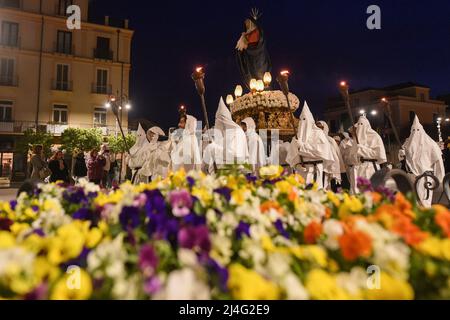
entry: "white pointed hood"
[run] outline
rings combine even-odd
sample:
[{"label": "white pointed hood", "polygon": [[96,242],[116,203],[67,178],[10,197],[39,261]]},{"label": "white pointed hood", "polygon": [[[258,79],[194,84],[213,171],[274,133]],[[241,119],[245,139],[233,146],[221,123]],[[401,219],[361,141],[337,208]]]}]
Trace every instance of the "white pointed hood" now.
[{"label": "white pointed hood", "polygon": [[246,124],[247,128],[247,132],[256,132],[256,124],[253,118],[249,117],[241,121]]},{"label": "white pointed hood", "polygon": [[442,152],[437,143],[426,133],[417,116],[416,115],[411,130],[411,134],[403,146],[405,153],[407,165],[414,175],[418,176],[422,175],[425,171],[433,171],[437,178],[442,182],[444,175],[444,167],[443,163]]},{"label": "white pointed hood", "polygon": [[139,122],[137,133],[136,136],[136,143],[130,149],[130,155],[132,156],[138,153],[138,151],[149,146],[150,143],[149,142],[147,139],[145,130],[143,128]]},{"label": "white pointed hood", "polygon": [[231,129],[238,128],[242,130],[240,126],[232,120],[232,116],[230,111],[225,104],[225,103],[222,97],[221,96],[216,114],[215,124],[215,128],[223,132],[225,132],[225,130]]},{"label": "white pointed hood", "polygon": [[156,126],[155,126],[151,128],[147,131],[147,140],[149,136],[149,133],[153,133],[154,135],[151,141],[149,141],[153,146],[157,145],[159,137],[159,136],[163,136],[165,135],[163,130],[160,128]]},{"label": "white pointed hood", "polygon": [[323,127],[323,131],[327,138],[330,144],[331,149],[332,149],[333,160],[334,161],[329,163],[328,167],[325,167],[325,172],[332,174],[336,177],[340,179],[340,173],[346,172],[345,171],[345,166],[339,146],[335,140],[335,139],[329,136],[329,127],[327,123],[323,121],[318,121]]},{"label": "white pointed hood", "polygon": [[313,135],[315,135],[320,132],[323,136],[323,131],[319,128],[316,126],[314,118],[306,101],[305,101],[302,112],[300,116],[297,135],[299,142],[303,142],[304,143],[308,141]]},{"label": "white pointed hood", "polygon": [[358,154],[360,157],[377,160],[377,164],[382,164],[386,162],[387,158],[384,143],[380,135],[376,131],[372,129],[369,120],[365,116],[361,116],[358,121],[356,125],[356,134],[358,139],[358,143],[361,147]]}]

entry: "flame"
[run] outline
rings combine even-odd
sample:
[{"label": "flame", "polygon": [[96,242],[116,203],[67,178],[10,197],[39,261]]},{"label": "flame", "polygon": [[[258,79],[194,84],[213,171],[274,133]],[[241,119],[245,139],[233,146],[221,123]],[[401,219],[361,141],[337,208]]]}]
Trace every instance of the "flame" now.
[{"label": "flame", "polygon": [[340,85],[343,87],[347,86],[347,82],[346,81],[342,81],[341,80]]},{"label": "flame", "polygon": [[279,73],[284,76],[285,76],[290,74],[291,73],[287,70],[284,70]]},{"label": "flame", "polygon": [[380,100],[385,103],[387,102],[387,99],[384,97]]},{"label": "flame", "polygon": [[195,69],[197,73],[199,73],[203,71],[203,67],[198,67]]}]

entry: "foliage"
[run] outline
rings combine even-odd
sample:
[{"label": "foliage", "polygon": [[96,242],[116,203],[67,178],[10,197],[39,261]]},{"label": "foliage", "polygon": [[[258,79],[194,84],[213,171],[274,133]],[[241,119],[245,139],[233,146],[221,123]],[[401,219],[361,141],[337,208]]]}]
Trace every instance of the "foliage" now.
[{"label": "foliage", "polygon": [[16,149],[22,153],[27,153],[32,150],[34,145],[42,145],[44,150],[44,155],[47,157],[51,155],[51,148],[53,141],[53,137],[50,133],[43,131],[38,131],[36,132],[32,129],[28,129],[24,132],[24,136],[19,139]]},{"label": "foliage", "polygon": [[62,145],[62,149],[68,153],[73,154],[77,152],[87,152],[94,149],[99,149],[103,141],[103,138],[101,130],[94,128],[85,129],[79,128],[67,128],[63,133],[61,137]]},{"label": "foliage", "polygon": [[135,144],[136,140],[136,136],[132,134],[127,134],[125,137],[125,141],[121,134],[117,136],[111,135],[108,137],[108,141],[109,149],[110,149],[112,153],[125,153]]}]

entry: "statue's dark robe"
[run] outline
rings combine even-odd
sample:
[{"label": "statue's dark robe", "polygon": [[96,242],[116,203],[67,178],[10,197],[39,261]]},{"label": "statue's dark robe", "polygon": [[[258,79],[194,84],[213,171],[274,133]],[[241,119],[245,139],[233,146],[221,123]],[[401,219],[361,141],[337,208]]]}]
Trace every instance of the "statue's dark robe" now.
[{"label": "statue's dark robe", "polygon": [[257,27],[254,31],[247,35],[248,47],[246,50],[241,51],[237,51],[237,58],[239,69],[244,83],[249,89],[250,80],[252,79],[263,80],[264,72],[271,72],[271,64],[268,52],[266,48],[266,44],[263,30],[258,25],[256,21],[252,19]]}]

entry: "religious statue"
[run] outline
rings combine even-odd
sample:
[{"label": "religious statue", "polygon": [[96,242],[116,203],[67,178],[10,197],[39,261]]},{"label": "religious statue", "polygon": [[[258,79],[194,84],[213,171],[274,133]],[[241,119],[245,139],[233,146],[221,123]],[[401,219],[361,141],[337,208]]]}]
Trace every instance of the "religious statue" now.
[{"label": "religious statue", "polygon": [[252,79],[262,80],[265,72],[270,72],[271,68],[271,64],[268,52],[266,48],[266,43],[263,30],[260,25],[258,20],[261,16],[257,9],[252,9],[250,17],[245,20],[245,32],[242,33],[240,38],[236,45],[238,65],[240,70],[241,75],[246,86],[249,87],[250,81]]}]

